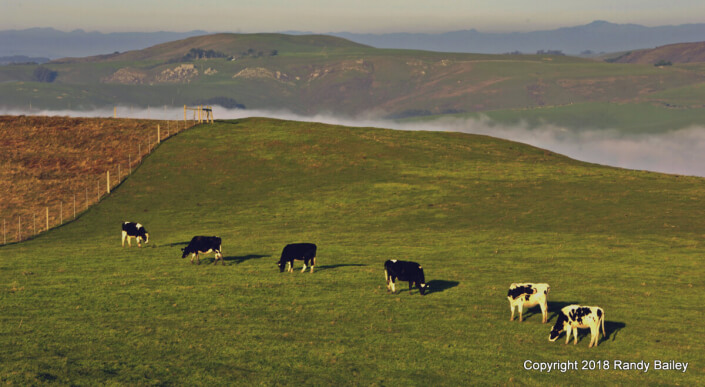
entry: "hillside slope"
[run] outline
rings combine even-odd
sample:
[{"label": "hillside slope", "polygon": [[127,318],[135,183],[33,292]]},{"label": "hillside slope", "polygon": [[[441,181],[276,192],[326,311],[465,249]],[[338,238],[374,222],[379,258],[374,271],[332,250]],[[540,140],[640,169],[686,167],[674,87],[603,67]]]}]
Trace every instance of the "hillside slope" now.
[{"label": "hillside slope", "polygon": [[[583,163],[517,143],[459,133],[407,132],[259,119],[247,119],[197,127],[164,142],[116,192],[74,222],[25,243],[0,247],[0,324],[5,328],[0,338],[0,381],[9,384],[165,384],[186,385],[271,384],[347,385],[430,384],[434,385],[505,384],[697,384],[705,375],[704,327],[700,322],[704,268],[700,249],[705,225],[703,180],[610,168]],[[548,342],[548,333],[560,307],[574,303],[604,307],[607,337],[590,350],[583,330],[577,346]],[[525,322],[510,322],[505,292],[511,282],[549,282],[549,324],[540,324],[540,313],[525,312]],[[386,293],[381,264],[389,258],[421,262],[431,291],[424,297],[400,284],[396,295]],[[314,241],[319,247],[315,273],[280,273],[274,264],[285,243]],[[213,266],[209,257],[198,267],[179,257],[193,235],[222,236],[226,266]],[[536,362],[607,360],[610,369],[544,373],[524,370],[526,359]],[[690,363],[687,372],[615,370],[613,361],[672,360]],[[120,248],[119,223],[125,220],[142,222],[150,232],[150,244],[145,248]]]},{"label": "hillside slope", "polygon": [[701,63],[705,62],[705,42],[697,42],[695,43],[686,43],[672,44],[658,47],[653,49],[633,51],[619,57],[615,62],[622,63],[655,64],[659,62],[684,63]]},{"label": "hillside slope", "polygon": [[[475,112],[505,109],[529,109],[595,102],[641,103],[660,93],[705,84],[705,73],[700,65],[678,65],[660,69],[650,65],[616,64],[562,56],[542,55],[484,55],[377,49],[328,36],[295,36],[276,34],[216,34],[162,44],[148,49],[98,57],[60,61],[38,67],[27,65],[3,66],[0,70],[0,107],[42,107],[54,109],[87,109],[118,104],[145,106],[179,106],[205,103],[233,108],[285,110],[304,115],[324,113],[349,116],[366,115],[398,118],[402,117]],[[684,108],[702,108],[702,103],[683,105],[665,97],[657,102]],[[54,71],[57,75],[52,83],[38,81],[45,80],[39,75]]]}]

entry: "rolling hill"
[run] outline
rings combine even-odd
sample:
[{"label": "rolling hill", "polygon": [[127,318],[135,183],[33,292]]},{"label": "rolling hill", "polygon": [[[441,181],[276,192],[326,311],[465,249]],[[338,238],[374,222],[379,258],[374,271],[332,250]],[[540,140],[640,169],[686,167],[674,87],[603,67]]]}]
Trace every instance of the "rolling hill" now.
[{"label": "rolling hill", "polygon": [[639,50],[627,53],[617,58],[614,62],[623,63],[656,64],[660,62],[679,63],[705,63],[705,42],[697,42],[695,43],[683,43],[661,46],[653,49],[643,50]]},{"label": "rolling hill", "polygon": [[[705,374],[701,298],[704,290],[701,248],[705,217],[699,204],[705,199],[703,179],[618,169],[583,163],[533,147],[488,137],[455,133],[395,131],[255,118],[198,126],[164,142],[113,194],[71,223],[26,242],[0,247],[0,381],[6,384],[73,384],[184,385],[271,384],[348,385],[427,384],[440,385],[499,384],[560,385],[631,384],[698,384]],[[560,307],[574,303],[604,307],[607,335],[596,348],[588,349],[584,330],[577,346],[548,342],[548,333]],[[506,294],[510,282],[549,282],[549,324],[541,325],[539,311],[525,313],[525,322],[510,322]],[[403,290],[395,296],[386,292],[381,269],[386,258],[422,262],[431,291],[425,296]],[[279,273],[274,263],[286,242],[317,242],[319,249],[315,273]],[[179,250],[195,235],[222,236],[226,266],[190,265]],[[147,248],[121,248],[118,224],[125,220],[142,222],[151,233]],[[688,372],[615,370],[615,360],[627,362],[688,361]],[[578,361],[578,370],[547,373],[524,369],[526,362]]]},{"label": "rolling hill", "polygon": [[[646,102],[679,109],[701,109],[702,86],[705,81],[704,65],[691,63],[660,68],[651,65],[607,63],[572,57],[545,55],[493,55],[445,53],[422,51],[378,49],[327,36],[295,36],[279,34],[217,34],[186,39],[159,45],[143,50],[89,58],[66,59],[43,65],[44,73],[53,71],[56,75],[53,83],[39,82],[37,66],[22,65],[0,67],[0,105],[6,108],[39,107],[54,109],[91,109],[119,104],[142,106],[177,106],[202,103],[250,109],[286,110],[305,115],[328,113],[348,116],[367,115],[396,118],[415,116],[480,112],[507,109],[531,109],[597,102],[628,104]],[[693,102],[687,102],[668,92],[688,88]]]}]

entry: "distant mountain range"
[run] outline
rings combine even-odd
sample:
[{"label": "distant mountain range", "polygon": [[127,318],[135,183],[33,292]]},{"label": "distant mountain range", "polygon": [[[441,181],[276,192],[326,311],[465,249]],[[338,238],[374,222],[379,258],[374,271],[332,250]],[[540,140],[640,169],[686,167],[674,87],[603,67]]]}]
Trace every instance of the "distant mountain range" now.
[{"label": "distant mountain range", "polygon": [[65,32],[50,28],[32,28],[23,30],[10,30],[0,31],[0,57],[24,56],[33,57],[47,57],[51,59],[66,57],[80,57],[141,49],[158,44],[194,36],[208,34],[204,31],[174,32],[129,32],[111,33],[87,32],[79,29],[69,32]]},{"label": "distant mountain range", "polygon": [[[568,55],[585,55],[617,52],[654,47],[676,43],[705,41],[705,23],[673,26],[648,27],[634,24],[616,24],[604,21],[595,21],[589,24],[543,31],[503,33],[485,33],[472,29],[435,34],[417,33],[366,34],[341,32],[327,34],[378,48],[415,49],[442,52],[477,53],[491,54],[516,52],[532,54],[540,50],[560,51]],[[0,31],[0,57],[20,55],[55,59],[65,57],[80,57],[141,49],[158,44],[206,34],[206,31],[172,32],[140,32],[104,33],[79,30],[64,32],[49,28],[31,28],[33,29]],[[286,33],[294,35],[309,33],[289,31]]]},{"label": "distant mountain range", "polygon": [[586,25],[549,30],[521,33],[484,33],[473,29],[436,34],[410,33],[362,34],[343,32],[330,34],[364,44],[379,48],[392,48],[415,49],[445,52],[480,53],[502,53],[517,52],[532,54],[540,50],[557,50],[569,55],[588,55],[592,53],[607,53],[654,47],[675,43],[696,42],[705,40],[705,23],[673,26],[648,27],[634,24],[616,24],[605,21],[595,21]]}]

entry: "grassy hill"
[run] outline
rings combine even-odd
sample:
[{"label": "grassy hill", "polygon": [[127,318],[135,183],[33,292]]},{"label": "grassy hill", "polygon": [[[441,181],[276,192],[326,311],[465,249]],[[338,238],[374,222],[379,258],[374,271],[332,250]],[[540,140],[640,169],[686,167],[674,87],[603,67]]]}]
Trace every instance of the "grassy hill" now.
[{"label": "grassy hill", "polygon": [[[160,45],[143,50],[91,58],[58,61],[43,66],[57,73],[54,83],[38,83],[32,65],[0,67],[0,106],[87,109],[118,104],[145,106],[177,106],[201,103],[220,104],[226,107],[244,106],[248,109],[283,109],[302,114],[329,113],[352,116],[364,114],[397,118],[514,109],[528,110],[586,103],[654,103],[664,106],[701,110],[705,78],[702,64],[685,64],[658,68],[648,64],[630,64],[608,63],[579,58],[545,55],[485,55],[378,49],[327,36],[293,36],[278,34],[218,34],[192,38]],[[687,87],[692,98],[687,101],[678,98],[679,91]]]},{"label": "grassy hill", "polygon": [[[701,203],[705,197],[702,179],[617,169],[578,162],[540,149],[487,137],[455,133],[405,132],[253,118],[197,127],[166,141],[113,194],[75,221],[28,242],[0,247],[0,382],[21,385],[42,383],[167,385],[274,384],[348,385],[429,384],[437,385],[482,384],[697,384],[705,374],[701,297],[704,291],[701,246],[705,224]],[[589,350],[584,332],[577,346],[546,340],[557,309],[574,302],[604,307],[608,337]],[[545,373],[523,370],[525,360],[540,362],[606,360],[640,361],[669,360],[689,362],[688,372],[662,371],[585,370]],[[510,282],[549,282],[549,324],[542,325],[537,309],[522,322],[510,322],[506,292]],[[416,291],[390,295],[385,290],[381,264],[388,258],[422,262],[432,291],[422,298]],[[305,241],[319,244],[318,265],[314,273],[280,273],[274,264],[284,244]],[[192,265],[180,258],[180,250],[193,235],[221,235],[226,266]],[[150,244],[145,248],[120,248],[119,223],[128,220],[143,222],[150,232]]]},{"label": "grassy hill", "polygon": [[616,62],[623,63],[629,63],[652,64],[668,62],[673,63],[701,63],[705,62],[705,42],[698,42],[694,43],[683,43],[666,45],[651,49],[633,51],[624,54],[615,59]]}]

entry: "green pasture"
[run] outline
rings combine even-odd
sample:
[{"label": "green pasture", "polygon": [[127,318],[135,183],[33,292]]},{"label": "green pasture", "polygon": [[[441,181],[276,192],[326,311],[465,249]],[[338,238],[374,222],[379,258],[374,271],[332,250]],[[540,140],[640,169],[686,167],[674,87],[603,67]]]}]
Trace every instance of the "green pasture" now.
[{"label": "green pasture", "polygon": [[[65,384],[78,385],[534,385],[663,384],[698,385],[705,376],[705,356],[702,296],[705,292],[703,257],[705,179],[618,169],[579,162],[533,147],[487,137],[456,133],[408,132],[253,118],[196,127],[164,142],[121,186],[75,221],[25,242],[0,247],[0,383],[7,385]],[[596,348],[588,348],[589,332],[583,329],[578,345],[547,341],[559,308],[574,303],[601,306],[605,310],[607,335]],[[506,291],[511,282],[546,282],[551,285],[549,323],[542,324],[538,308],[525,313],[525,322],[510,322]],[[398,295],[386,292],[382,264],[387,259],[415,260],[423,265],[431,292],[424,297],[400,284]],[[285,243],[314,242],[319,246],[315,273],[280,273],[275,264]],[[182,249],[194,234],[222,236],[225,266],[213,265],[211,255],[195,266],[180,258]],[[611,369],[543,373],[524,369],[524,361],[543,362],[608,360]],[[688,361],[688,372],[613,370],[613,361]],[[150,243],[141,249],[120,247],[120,223],[125,220],[142,222],[150,233]]]}]

